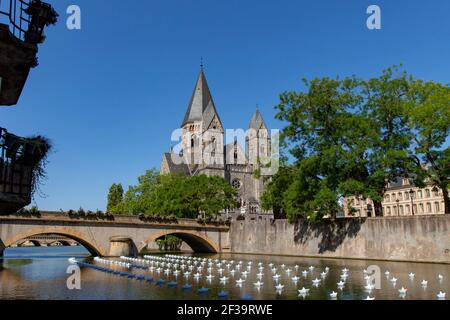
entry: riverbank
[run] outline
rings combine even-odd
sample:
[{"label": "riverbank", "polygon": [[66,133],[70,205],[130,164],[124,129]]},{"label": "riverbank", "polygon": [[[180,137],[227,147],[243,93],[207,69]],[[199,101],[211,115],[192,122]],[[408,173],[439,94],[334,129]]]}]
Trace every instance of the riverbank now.
[{"label": "riverbank", "polygon": [[304,221],[300,221],[294,224],[290,224],[285,220],[268,221],[258,220],[234,221],[230,230],[231,251],[235,253],[277,255],[305,257],[392,261],[439,263],[450,264],[450,215],[434,216],[363,218],[339,219],[333,222],[329,221],[321,224],[314,224]]}]

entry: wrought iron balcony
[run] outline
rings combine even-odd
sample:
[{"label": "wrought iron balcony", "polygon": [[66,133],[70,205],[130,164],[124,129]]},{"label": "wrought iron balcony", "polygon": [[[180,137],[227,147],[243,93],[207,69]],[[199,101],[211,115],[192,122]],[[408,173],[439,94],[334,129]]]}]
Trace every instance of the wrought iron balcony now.
[{"label": "wrought iron balcony", "polygon": [[41,137],[29,138],[23,138],[10,133],[6,129],[0,128],[0,215],[4,215],[13,213],[31,203],[31,200],[37,181],[42,174],[42,165],[41,161],[45,158],[50,148],[50,146],[46,139]]},{"label": "wrought iron balcony", "polygon": [[37,66],[37,58],[38,44],[44,41],[44,31],[45,27],[55,23],[58,15],[50,5],[38,0],[0,0],[0,105],[14,105],[17,103],[31,68]]}]

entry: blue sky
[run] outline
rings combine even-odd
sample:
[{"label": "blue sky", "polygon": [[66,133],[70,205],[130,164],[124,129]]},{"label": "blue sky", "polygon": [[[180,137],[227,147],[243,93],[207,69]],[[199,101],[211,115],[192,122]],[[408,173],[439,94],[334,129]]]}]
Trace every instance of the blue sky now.
[{"label": "blue sky", "polygon": [[[171,132],[181,124],[199,70],[200,56],[204,58],[205,72],[221,119],[226,128],[246,128],[257,103],[269,127],[281,128],[282,124],[273,119],[279,94],[286,90],[301,89],[301,77],[357,75],[361,77],[377,76],[385,67],[402,63],[406,70],[417,77],[450,83],[450,0],[421,1],[341,0],[300,1],[196,0],[125,1],[111,0],[59,0],[51,1],[60,14],[59,24],[47,30],[47,41],[40,47],[38,68],[32,70],[19,103],[16,107],[0,109],[0,125],[19,135],[43,134],[53,141],[55,148],[49,159],[48,179],[42,189],[46,197],[36,197],[35,203],[42,209],[50,210],[69,209],[105,209],[107,189],[114,182],[122,182],[125,187],[136,182],[136,178],[151,167],[159,167],[162,153],[169,149]],[[70,4],[80,5],[82,12],[82,30],[70,31],[65,27],[66,9]],[[374,31],[366,29],[366,8],[371,4],[380,5],[382,12],[382,29]]]}]

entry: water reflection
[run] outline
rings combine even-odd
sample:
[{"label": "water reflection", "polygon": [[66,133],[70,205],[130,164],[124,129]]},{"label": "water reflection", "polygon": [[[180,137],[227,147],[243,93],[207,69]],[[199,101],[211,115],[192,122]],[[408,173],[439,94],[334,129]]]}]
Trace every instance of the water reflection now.
[{"label": "water reflection", "polygon": [[[147,269],[116,266],[105,266],[112,269],[153,278],[154,282],[141,281],[82,267],[81,290],[70,290],[66,287],[68,258],[76,256],[78,260],[93,264],[97,264],[82,247],[42,247],[40,248],[10,248],[6,250],[4,259],[0,259],[0,299],[180,299],[259,299],[324,300],[335,299],[339,300],[364,299],[369,296],[378,299],[436,299],[439,292],[450,292],[449,280],[450,276],[450,269],[449,265],[376,261],[321,259],[273,256],[260,256],[225,254],[219,255],[193,255],[200,258],[227,260],[220,268],[213,264],[212,277],[207,278],[208,268],[207,264],[202,270],[193,269],[187,278],[183,272],[173,273],[165,273],[166,268],[155,268],[151,271]],[[364,270],[371,265],[376,265],[381,269],[380,290],[367,288]],[[227,266],[231,260],[237,261],[232,265]],[[259,263],[265,267],[259,271]],[[427,281],[427,285],[423,286],[421,281]],[[242,259],[241,267],[236,263]],[[407,290],[402,295],[402,287]],[[159,279],[165,280],[157,285]],[[249,262],[253,263],[249,269]],[[443,279],[438,278],[439,273]]]}]

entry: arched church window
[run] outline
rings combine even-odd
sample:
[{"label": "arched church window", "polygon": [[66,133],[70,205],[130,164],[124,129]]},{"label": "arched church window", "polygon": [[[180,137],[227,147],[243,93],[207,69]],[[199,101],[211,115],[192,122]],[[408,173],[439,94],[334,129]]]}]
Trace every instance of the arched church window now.
[{"label": "arched church window", "polygon": [[194,138],[191,138],[191,148],[194,148],[195,143]]}]

